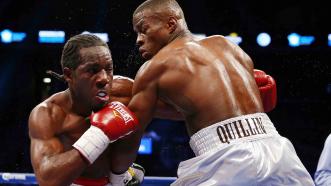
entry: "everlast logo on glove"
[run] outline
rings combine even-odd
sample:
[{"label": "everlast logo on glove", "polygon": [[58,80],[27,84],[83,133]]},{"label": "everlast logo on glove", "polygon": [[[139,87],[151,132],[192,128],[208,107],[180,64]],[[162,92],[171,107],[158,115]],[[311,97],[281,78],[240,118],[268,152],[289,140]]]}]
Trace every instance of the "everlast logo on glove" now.
[{"label": "everlast logo on glove", "polygon": [[[120,105],[115,103],[114,105],[112,102],[112,106],[114,109],[115,110],[119,113],[124,120],[126,124],[129,122],[134,120],[133,118],[128,111],[127,111],[123,108],[124,107]],[[114,114],[116,115],[115,111]]]},{"label": "everlast logo on glove", "polygon": [[256,117],[254,118],[244,119],[231,122],[217,127],[216,130],[220,140],[223,143],[227,143],[229,144],[231,140],[248,137],[249,136],[264,134],[268,134],[267,133],[262,123],[262,121],[261,117]]}]

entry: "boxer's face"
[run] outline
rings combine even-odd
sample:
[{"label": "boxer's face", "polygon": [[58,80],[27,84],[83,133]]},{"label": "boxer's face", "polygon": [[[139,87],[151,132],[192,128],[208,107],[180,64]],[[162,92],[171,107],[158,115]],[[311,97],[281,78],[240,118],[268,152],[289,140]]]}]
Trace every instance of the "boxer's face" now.
[{"label": "boxer's face", "polygon": [[82,48],[80,51],[80,57],[81,63],[74,71],[72,79],[72,88],[74,92],[77,99],[82,102],[78,104],[88,105],[94,111],[98,110],[104,106],[108,102],[110,98],[109,96],[111,88],[113,76],[113,64],[111,55],[109,49],[105,47],[101,46],[94,46],[96,47]]},{"label": "boxer's face", "polygon": [[167,22],[152,12],[147,10],[142,10],[144,11],[139,12],[134,15],[133,16],[133,27],[135,31],[137,34],[137,38],[136,43],[139,47],[139,51],[144,59],[149,59],[153,57],[159,50],[167,44],[168,44],[170,34],[168,29],[167,26]]}]

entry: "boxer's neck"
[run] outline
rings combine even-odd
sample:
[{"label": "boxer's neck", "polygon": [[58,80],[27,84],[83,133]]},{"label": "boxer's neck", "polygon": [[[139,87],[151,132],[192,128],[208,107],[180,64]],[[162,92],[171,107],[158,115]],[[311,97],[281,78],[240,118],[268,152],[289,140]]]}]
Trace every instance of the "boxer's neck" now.
[{"label": "boxer's neck", "polygon": [[191,38],[189,39],[193,38],[193,37],[190,31],[186,29],[182,29],[184,30],[181,30],[175,33],[171,36],[170,37],[168,43],[170,43],[175,40],[177,39],[186,38]]},{"label": "boxer's neck", "polygon": [[69,89],[67,89],[66,91],[65,89],[65,94],[68,96],[69,100],[69,105],[70,109],[69,110],[74,113],[83,117],[86,117],[90,115],[92,111],[91,110],[91,109],[86,106],[81,104],[82,102],[78,100],[76,100],[75,95],[74,97]]}]

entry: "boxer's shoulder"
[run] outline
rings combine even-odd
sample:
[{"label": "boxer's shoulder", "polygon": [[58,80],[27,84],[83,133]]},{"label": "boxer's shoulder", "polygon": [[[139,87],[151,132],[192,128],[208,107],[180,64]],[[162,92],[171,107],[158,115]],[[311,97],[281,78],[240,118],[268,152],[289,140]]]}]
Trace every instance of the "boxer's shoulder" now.
[{"label": "boxer's shoulder", "polygon": [[29,125],[30,129],[34,129],[32,128],[38,129],[38,128],[42,130],[45,129],[54,129],[59,127],[53,127],[55,126],[63,123],[64,120],[67,115],[67,113],[66,113],[63,105],[61,105],[61,102],[63,98],[61,98],[60,94],[58,94],[50,97],[39,104],[31,111],[29,118]]},{"label": "boxer's shoulder", "polygon": [[113,78],[113,82],[127,82],[125,81],[129,82],[133,82],[134,80],[128,77],[119,75],[114,75]]},{"label": "boxer's shoulder", "polygon": [[161,69],[165,69],[167,67],[171,67],[172,69],[170,70],[176,70],[172,68],[175,66],[181,65],[177,62],[185,62],[185,59],[190,56],[188,47],[185,45],[181,45],[183,46],[169,48],[166,50],[162,50],[150,60],[150,65],[147,65],[152,68],[152,67]]},{"label": "boxer's shoulder", "polygon": [[37,117],[43,116],[41,115],[46,115],[53,118],[53,117],[57,117],[60,114],[65,114],[64,109],[60,102],[53,97],[53,98],[49,98],[45,100],[36,106],[31,112],[32,116],[34,114],[39,116]]},{"label": "boxer's shoulder", "polygon": [[116,96],[120,95],[131,96],[131,92],[134,80],[128,77],[116,75],[113,78],[111,93],[112,96]]},{"label": "boxer's shoulder", "polygon": [[207,37],[198,42],[205,46],[210,46],[214,47],[217,46],[217,48],[221,48],[223,50],[236,48],[238,46],[231,41],[222,35],[214,35]]},{"label": "boxer's shoulder", "polygon": [[207,37],[203,40],[215,40],[224,41],[228,41],[225,36],[221,35],[212,35]]},{"label": "boxer's shoulder", "polygon": [[149,78],[155,78],[159,75],[160,75],[163,70],[164,70],[163,65],[164,61],[164,57],[156,55],[153,58],[148,61],[147,61],[142,65],[137,73],[136,78],[135,76],[135,81],[142,79],[147,79],[152,80]]}]

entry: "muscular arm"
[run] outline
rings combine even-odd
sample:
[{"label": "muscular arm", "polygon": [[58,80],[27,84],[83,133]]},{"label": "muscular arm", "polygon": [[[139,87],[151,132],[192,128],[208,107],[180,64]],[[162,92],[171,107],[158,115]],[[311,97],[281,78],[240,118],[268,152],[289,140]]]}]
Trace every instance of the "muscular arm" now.
[{"label": "muscular arm", "polygon": [[145,74],[142,66],[142,70],[139,71],[135,79],[135,82],[133,86],[133,96],[128,106],[130,110],[134,112],[138,119],[141,126],[140,130],[138,130],[125,138],[116,142],[111,147],[112,156],[111,161],[111,168],[114,173],[120,173],[125,172],[135,159],[137,154],[141,138],[145,129],[152,119],[154,115],[158,100],[157,85],[155,80],[158,77],[153,77],[155,72],[152,74]]},{"label": "muscular arm", "polygon": [[129,103],[132,97],[132,93],[133,83],[134,80],[127,77],[116,75],[113,77],[113,81],[110,96],[111,94],[111,100],[109,101],[118,101],[122,103],[127,106]]},{"label": "muscular arm", "polygon": [[74,149],[65,152],[62,144],[56,134],[56,125],[60,122],[58,113],[62,112],[55,106],[38,105],[31,113],[29,120],[29,133],[31,141],[30,151],[31,155],[31,162],[39,185],[54,185],[58,186],[63,185],[70,185],[74,179],[78,177],[87,166],[87,162],[82,158],[78,151]]},{"label": "muscular arm", "polygon": [[[111,101],[117,101],[121,102],[126,105],[128,105],[131,100],[132,96],[132,91],[134,82],[135,81],[127,77],[120,76],[116,75],[118,76],[114,76],[113,81],[111,92]],[[159,99],[158,99],[156,104],[155,111],[153,116],[154,118],[165,119],[178,120],[182,120],[184,119],[182,115],[170,105]]]}]

